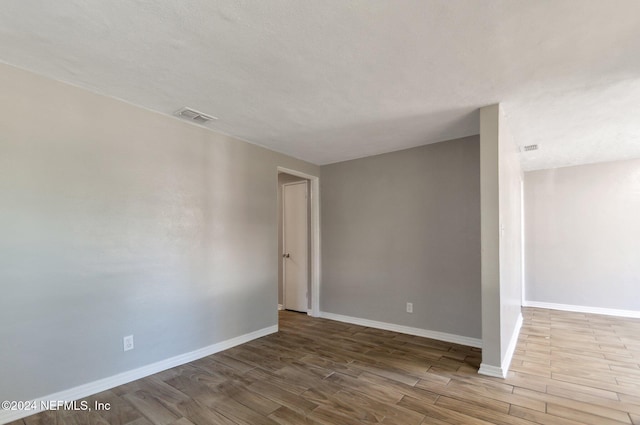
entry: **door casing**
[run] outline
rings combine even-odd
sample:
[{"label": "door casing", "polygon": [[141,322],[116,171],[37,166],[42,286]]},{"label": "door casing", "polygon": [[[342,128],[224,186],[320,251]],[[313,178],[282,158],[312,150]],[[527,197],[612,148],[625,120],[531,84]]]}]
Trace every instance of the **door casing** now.
[{"label": "door casing", "polygon": [[304,178],[310,181],[309,187],[310,209],[310,262],[309,266],[311,270],[311,310],[309,315],[316,317],[320,317],[320,298],[321,276],[320,233],[320,181],[319,177],[295,170],[279,166],[276,168],[276,180],[278,173],[285,173]]}]

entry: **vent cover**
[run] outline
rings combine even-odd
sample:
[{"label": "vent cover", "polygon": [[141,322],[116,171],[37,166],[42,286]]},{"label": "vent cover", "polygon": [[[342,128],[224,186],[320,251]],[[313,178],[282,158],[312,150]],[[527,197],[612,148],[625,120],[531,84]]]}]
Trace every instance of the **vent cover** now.
[{"label": "vent cover", "polygon": [[531,144],[533,145],[529,145],[523,146],[522,151],[526,152],[529,151],[534,151],[538,149],[538,145],[536,144]]},{"label": "vent cover", "polygon": [[208,115],[193,109],[186,107],[184,107],[175,112],[175,115],[181,118],[195,122],[201,124],[205,124],[210,121],[216,120],[219,118],[212,116]]}]

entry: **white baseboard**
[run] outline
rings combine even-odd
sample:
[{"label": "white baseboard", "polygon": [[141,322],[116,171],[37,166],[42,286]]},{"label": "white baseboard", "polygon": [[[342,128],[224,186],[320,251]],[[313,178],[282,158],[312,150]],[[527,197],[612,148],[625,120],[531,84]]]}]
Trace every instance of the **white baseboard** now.
[{"label": "white baseboard", "polygon": [[278,304],[277,310],[278,309],[280,311],[284,310],[284,308],[283,304]]},{"label": "white baseboard", "polygon": [[591,314],[597,314],[633,318],[640,318],[640,311],[632,310],[613,309],[609,308],[594,307],[563,304],[532,301],[525,301],[522,306],[558,310]]},{"label": "white baseboard", "polygon": [[523,317],[521,312],[518,317],[508,346],[500,367],[489,365],[481,363],[478,373],[481,374],[501,378],[506,378],[517,344],[519,335],[523,322]]},{"label": "white baseboard", "polygon": [[328,319],[374,328],[387,330],[417,336],[474,347],[482,348],[482,341],[481,339],[434,331],[383,322],[376,321],[337,314],[326,312],[321,312],[320,317]]},{"label": "white baseboard", "polygon": [[[39,407],[42,401],[69,401],[78,400],[132,381],[199,359],[267,335],[278,332],[278,324],[268,327],[233,338],[199,349],[115,375],[65,390],[35,399],[35,405]],[[0,424],[5,424],[37,413],[40,409],[18,411],[0,410]]]},{"label": "white baseboard", "polygon": [[503,368],[484,364],[485,363],[481,363],[478,373],[483,375],[500,378],[504,379],[506,375],[506,374],[503,373]]}]

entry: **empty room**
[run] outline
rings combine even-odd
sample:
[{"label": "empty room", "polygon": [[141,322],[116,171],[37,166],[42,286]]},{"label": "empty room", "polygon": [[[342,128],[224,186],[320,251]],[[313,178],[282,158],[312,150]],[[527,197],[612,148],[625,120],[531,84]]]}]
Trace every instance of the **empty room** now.
[{"label": "empty room", "polygon": [[0,424],[226,425],[283,424],[516,424],[640,424],[640,14],[639,1],[394,0],[136,1],[125,2],[7,0],[0,14]]}]

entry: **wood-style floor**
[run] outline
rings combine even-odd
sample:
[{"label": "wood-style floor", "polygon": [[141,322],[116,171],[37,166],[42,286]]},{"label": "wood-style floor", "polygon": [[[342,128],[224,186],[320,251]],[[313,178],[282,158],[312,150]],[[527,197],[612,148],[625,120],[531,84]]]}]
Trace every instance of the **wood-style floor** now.
[{"label": "wood-style floor", "polygon": [[280,312],[280,332],[176,368],[101,393],[87,399],[92,405],[94,401],[111,403],[111,411],[73,412],[44,412],[16,422],[22,424],[125,424],[133,425],[280,424],[488,424],[640,424],[640,320],[527,308],[523,312],[525,320],[509,375],[506,380],[480,376],[477,372],[481,355],[480,350],[397,333],[341,323],[290,312]]}]

